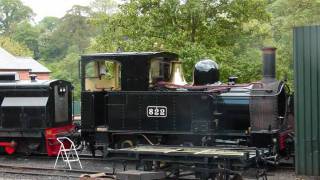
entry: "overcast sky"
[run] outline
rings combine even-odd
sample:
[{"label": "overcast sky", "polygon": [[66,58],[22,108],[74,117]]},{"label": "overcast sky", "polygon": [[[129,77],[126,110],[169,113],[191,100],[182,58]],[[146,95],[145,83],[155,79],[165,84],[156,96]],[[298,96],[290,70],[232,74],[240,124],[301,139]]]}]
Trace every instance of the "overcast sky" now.
[{"label": "overcast sky", "polygon": [[36,22],[40,21],[43,17],[50,16],[59,17],[59,18],[64,16],[65,12],[70,9],[73,5],[77,4],[78,5],[89,5],[92,0],[21,0],[24,4],[32,8],[33,12],[36,14],[35,19]]}]

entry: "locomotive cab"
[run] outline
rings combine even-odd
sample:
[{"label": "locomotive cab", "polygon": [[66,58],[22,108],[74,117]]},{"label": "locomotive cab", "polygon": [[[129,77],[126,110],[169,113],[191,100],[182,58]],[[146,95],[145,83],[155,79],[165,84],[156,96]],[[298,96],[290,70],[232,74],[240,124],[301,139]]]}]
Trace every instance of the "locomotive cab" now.
[{"label": "locomotive cab", "polygon": [[83,55],[81,58],[81,71],[82,91],[89,91],[93,92],[104,91],[115,91],[119,90],[126,91],[147,91],[152,84],[158,81],[167,81],[169,78],[171,67],[171,61],[177,60],[178,56],[173,53],[160,52],[158,53],[154,52],[136,53],[132,52],[130,53],[106,53],[87,55]]}]

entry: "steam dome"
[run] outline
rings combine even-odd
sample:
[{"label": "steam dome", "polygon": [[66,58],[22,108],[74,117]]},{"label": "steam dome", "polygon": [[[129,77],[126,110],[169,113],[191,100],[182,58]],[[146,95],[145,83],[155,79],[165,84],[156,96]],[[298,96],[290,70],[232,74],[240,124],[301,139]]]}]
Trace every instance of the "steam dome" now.
[{"label": "steam dome", "polygon": [[219,81],[219,68],[218,64],[214,61],[209,59],[204,59],[206,60],[201,60],[197,63],[195,64],[194,71],[194,85],[200,85],[213,84]]}]

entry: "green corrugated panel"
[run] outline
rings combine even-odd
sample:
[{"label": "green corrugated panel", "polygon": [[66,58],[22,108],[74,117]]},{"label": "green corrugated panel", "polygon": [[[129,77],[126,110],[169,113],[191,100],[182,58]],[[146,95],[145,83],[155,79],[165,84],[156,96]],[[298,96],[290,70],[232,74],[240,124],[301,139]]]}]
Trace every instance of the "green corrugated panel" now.
[{"label": "green corrugated panel", "polygon": [[319,154],[320,138],[320,75],[320,26],[309,26],[307,27],[299,27],[294,29],[294,63],[295,85],[295,120],[296,140],[295,144],[296,156],[296,173],[300,175],[320,176],[320,158]]},{"label": "green corrugated panel", "polygon": [[81,113],[81,102],[79,101],[73,101],[73,115],[80,115]]}]

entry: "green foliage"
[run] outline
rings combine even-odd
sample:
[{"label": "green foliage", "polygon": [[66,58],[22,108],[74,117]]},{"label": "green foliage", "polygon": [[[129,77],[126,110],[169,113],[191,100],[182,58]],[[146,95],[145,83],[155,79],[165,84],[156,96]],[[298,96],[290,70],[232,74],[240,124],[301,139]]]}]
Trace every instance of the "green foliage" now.
[{"label": "green foliage", "polygon": [[42,33],[47,33],[52,32],[56,29],[60,22],[60,19],[56,17],[47,17],[43,18],[38,24],[37,27],[40,31]]},{"label": "green foliage", "polygon": [[2,33],[9,34],[14,33],[15,27],[17,24],[25,20],[30,20],[30,19],[33,15],[31,8],[24,5],[23,4],[20,0],[0,0],[0,32]]},{"label": "green foliage", "polygon": [[260,58],[258,53],[250,54],[250,59],[240,58],[247,56],[252,47],[262,47],[262,40],[269,34],[265,32],[265,26],[259,26],[269,22],[269,16],[266,10],[267,4],[264,0],[222,1],[214,1],[204,0],[200,1],[192,0],[183,1],[177,0],[135,0],[121,5],[119,13],[104,19],[104,30],[94,43],[93,48],[99,51],[114,51],[120,47],[126,51],[150,51],[154,50],[171,51],[178,53],[184,62],[184,67],[187,76],[187,80],[191,81],[193,65],[200,59],[205,58],[215,58],[222,67],[222,79],[225,81],[230,74],[240,76],[240,81],[249,80],[256,80],[257,70],[243,65],[248,63],[254,67],[258,67]]},{"label": "green foliage", "polygon": [[107,14],[111,14],[115,12],[116,12],[117,7],[118,5],[116,1],[114,0],[96,0],[92,2],[91,2],[90,6],[93,12],[94,12],[101,15]]},{"label": "green foliage", "polygon": [[320,5],[319,0],[235,0],[222,0],[218,1],[206,0],[128,0],[118,6],[115,0],[94,0],[89,7],[83,6],[74,6],[67,12],[63,18],[47,17],[35,25],[29,21],[34,12],[28,7],[23,5],[20,0],[0,0],[0,31],[3,35],[0,39],[0,46],[16,55],[29,56],[33,54],[34,58],[38,58],[53,71],[53,77],[71,81],[76,88],[76,97],[79,98],[80,86],[78,75],[78,60],[80,54],[91,52],[113,52],[118,50],[131,51],[171,51],[178,54],[183,62],[186,77],[191,83],[194,64],[201,59],[215,59],[220,66],[221,80],[226,81],[229,76],[239,76],[239,82],[257,81],[261,78],[261,55],[260,48],[264,46],[277,46],[277,79],[287,79],[292,87],[293,75],[292,46],[292,28],[296,26],[320,24],[320,16],[318,12]]},{"label": "green foliage", "polygon": [[71,46],[76,46],[79,52],[83,54],[86,49],[90,44],[90,39],[94,34],[95,36],[95,27],[90,24],[89,21],[90,16],[92,13],[91,9],[89,7],[81,6],[73,6],[73,8],[67,12],[67,13],[62,19],[61,25],[60,26],[58,30],[65,34],[65,35],[68,39]]},{"label": "green foliage", "polygon": [[76,100],[79,100],[80,98],[80,82],[78,76],[78,62],[80,58],[78,53],[73,52],[69,52],[67,56],[63,59],[60,61],[55,62],[51,63],[48,63],[44,61],[42,61],[52,72],[52,74],[51,74],[54,79],[61,79],[65,80],[70,81],[75,88],[74,92],[74,96]]},{"label": "green foliage", "polygon": [[40,37],[40,44],[39,51],[40,49],[41,58],[50,61],[54,61],[63,59],[67,54],[70,47],[76,48],[78,53],[84,53],[90,44],[91,39],[95,32],[95,27],[89,23],[88,24],[91,12],[90,8],[82,6],[73,6],[67,13],[64,17],[59,20],[53,19],[45,19],[40,23],[42,27],[50,27],[51,29],[43,33]]},{"label": "green foliage", "polygon": [[36,59],[38,59],[40,55],[39,52],[39,44],[38,39],[40,34],[39,29],[33,26],[28,22],[25,21],[17,25],[16,29],[14,34],[12,35],[13,39],[26,45],[29,49],[33,51],[33,57]]},{"label": "green foliage", "polygon": [[32,56],[32,52],[23,44],[21,44],[15,41],[8,37],[2,36],[0,36],[0,47],[5,49],[7,51],[16,56]]},{"label": "green foliage", "polygon": [[277,77],[283,79],[287,79],[292,90],[293,82],[293,58],[292,50],[293,45],[292,40],[293,40],[292,33],[292,29],[297,26],[311,25],[320,24],[320,16],[319,11],[320,5],[320,1],[316,0],[289,0],[291,1],[283,0],[276,0],[271,4],[269,5],[268,9],[272,15],[271,27],[272,25],[272,40],[274,45],[278,48],[277,53]]}]

